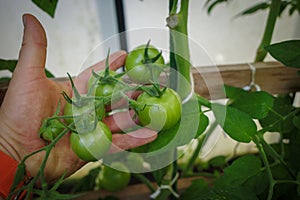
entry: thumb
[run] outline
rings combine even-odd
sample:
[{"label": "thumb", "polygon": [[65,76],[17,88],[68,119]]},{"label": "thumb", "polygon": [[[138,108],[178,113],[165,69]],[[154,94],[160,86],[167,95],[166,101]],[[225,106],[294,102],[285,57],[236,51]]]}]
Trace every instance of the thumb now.
[{"label": "thumb", "polygon": [[33,16],[29,14],[23,14],[23,21],[24,29],[22,46],[19,54],[19,58],[18,63],[15,70],[15,76],[20,73],[23,78],[28,78],[32,80],[38,77],[45,76],[44,68],[46,59],[46,55],[47,41],[45,32],[42,26],[38,20]]}]

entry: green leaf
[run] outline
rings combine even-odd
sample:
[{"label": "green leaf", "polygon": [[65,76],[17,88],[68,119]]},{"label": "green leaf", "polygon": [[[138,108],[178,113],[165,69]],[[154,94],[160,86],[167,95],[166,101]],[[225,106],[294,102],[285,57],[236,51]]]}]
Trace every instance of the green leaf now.
[{"label": "green leaf", "polygon": [[268,2],[261,2],[263,3],[259,3],[245,10],[238,14],[237,15],[236,17],[239,17],[240,16],[252,14],[260,10],[264,10],[270,7],[270,3]]},{"label": "green leaf", "polygon": [[234,187],[230,185],[227,185],[221,188],[219,187],[214,188],[210,194],[203,199],[205,199],[209,200],[214,199],[235,200],[258,200],[258,199],[254,192],[252,191],[248,188],[240,186],[241,187]]},{"label": "green leaf", "polygon": [[248,92],[241,88],[231,86],[227,85],[224,85],[224,90],[226,97],[230,99],[231,101],[234,100],[239,97],[239,96],[243,94],[248,93]]},{"label": "green leaf", "polygon": [[251,141],[253,137],[257,132],[257,128],[256,125],[252,119],[248,114],[237,109],[233,107],[221,105],[214,103],[216,104],[212,104],[212,109],[215,116],[217,122],[230,137],[235,140],[239,142],[243,142],[247,143]]},{"label": "green leaf", "polygon": [[268,113],[268,115],[264,118],[259,120],[260,123],[263,128],[268,127],[269,127],[268,131],[273,132],[277,132],[286,133],[290,131],[294,128],[293,121],[293,116],[287,118],[283,118],[287,115],[294,109],[292,105],[293,101],[292,97],[288,95],[282,95],[275,98],[274,99],[273,111]]},{"label": "green leaf", "polygon": [[228,2],[228,0],[213,0],[213,2],[210,1],[212,0],[207,0],[205,4],[205,8],[207,5],[208,9],[207,7],[207,13],[210,14],[211,14],[211,12],[216,6],[217,5],[223,3]]},{"label": "green leaf", "polygon": [[261,167],[261,163],[260,159],[256,156],[252,155],[246,155],[241,157],[236,160],[229,166],[224,169],[224,175],[219,178],[215,183],[216,186],[221,188],[224,186],[228,185],[235,186],[239,186],[245,183],[249,178],[254,176],[258,174],[260,171]]},{"label": "green leaf", "polygon": [[209,166],[210,165],[213,167],[217,167],[222,168],[226,165],[227,161],[226,160],[226,156],[220,155],[221,156],[217,156],[209,160],[208,164],[209,162]]},{"label": "green leaf", "polygon": [[194,138],[198,138],[202,133],[204,133],[209,124],[209,118],[202,112],[201,112],[199,117],[199,121],[198,130]]},{"label": "green leaf", "polygon": [[54,16],[56,8],[58,1],[59,0],[32,0],[33,4],[34,3],[40,8],[48,14],[53,18],[54,18]]},{"label": "green leaf", "polygon": [[45,69],[46,77],[50,78],[54,78],[55,77],[49,70]]},{"label": "green leaf", "polygon": [[207,181],[203,179],[199,178],[200,179],[193,180],[191,186],[188,187],[180,197],[180,200],[190,200],[197,199],[200,197],[198,196],[203,196],[209,192],[209,189]]},{"label": "green leaf", "polygon": [[285,65],[289,67],[296,68],[300,68],[300,40],[288,40],[290,41],[286,41],[270,45],[265,47],[266,50],[277,60]]},{"label": "green leaf", "polygon": [[9,70],[7,71],[13,72],[17,64],[17,60],[8,60],[0,59],[0,70]]},{"label": "green leaf", "polygon": [[[0,59],[0,70],[7,70],[11,72],[12,73],[13,73],[17,64],[18,60],[8,60]],[[54,76],[49,70],[45,69],[46,76],[49,78],[53,78]],[[4,79],[7,80],[9,79]]]},{"label": "green leaf", "polygon": [[254,92],[244,93],[240,95],[232,102],[231,102],[230,106],[234,107],[244,112],[249,114],[252,118],[259,119],[261,119],[267,116],[274,103],[274,99],[273,96],[263,91],[256,91],[258,92]]}]

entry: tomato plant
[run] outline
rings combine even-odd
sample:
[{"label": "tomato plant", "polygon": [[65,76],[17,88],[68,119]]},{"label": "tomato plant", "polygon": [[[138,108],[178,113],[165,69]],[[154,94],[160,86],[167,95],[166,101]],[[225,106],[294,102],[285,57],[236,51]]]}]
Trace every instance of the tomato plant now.
[{"label": "tomato plant", "polygon": [[128,171],[129,171],[127,167],[122,163],[117,161],[110,163],[110,166],[108,166],[104,165],[101,170],[97,178],[96,179],[97,186],[104,189],[108,191],[114,192],[122,189],[128,185],[130,181],[131,175]]},{"label": "tomato plant", "polygon": [[149,45],[149,41],[146,45],[141,45],[137,47],[130,52],[129,53],[126,59],[125,65],[125,69],[127,73],[131,80],[140,83],[149,83],[154,81],[158,78],[162,71],[165,66],[164,61],[164,59],[158,49],[151,45]]},{"label": "tomato plant", "polygon": [[177,123],[181,117],[182,109],[181,99],[177,93],[173,89],[167,88],[162,94],[161,96],[152,96],[145,92],[140,95],[137,99],[137,103],[143,106],[143,108],[137,110],[137,114],[141,125],[146,126],[157,131],[169,129]]},{"label": "tomato plant", "polygon": [[109,149],[111,145],[112,135],[112,134],[110,130],[107,126],[107,125],[100,121],[97,124],[96,128],[92,131],[76,134],[78,133],[71,133],[70,140],[72,150],[76,153],[77,156],[83,160],[88,161],[95,161],[103,156]]}]

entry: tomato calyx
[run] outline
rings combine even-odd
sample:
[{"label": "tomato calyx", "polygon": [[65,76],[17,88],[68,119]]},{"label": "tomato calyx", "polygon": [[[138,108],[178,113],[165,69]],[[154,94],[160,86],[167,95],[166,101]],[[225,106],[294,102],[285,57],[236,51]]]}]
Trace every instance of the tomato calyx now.
[{"label": "tomato calyx", "polygon": [[110,51],[108,49],[108,53],[106,59],[105,70],[103,71],[98,72],[98,73],[93,70],[92,73],[92,77],[96,80],[92,80],[93,83],[91,85],[88,89],[88,95],[94,93],[97,86],[104,85],[109,85],[114,86],[117,84],[125,85],[120,81],[120,78],[126,73],[117,73],[109,69],[109,53]]},{"label": "tomato calyx", "polygon": [[150,45],[150,41],[149,39],[144,50],[144,59],[142,61],[143,64],[155,63],[162,55],[162,51],[160,51],[157,55],[152,58],[149,57],[148,50]]}]

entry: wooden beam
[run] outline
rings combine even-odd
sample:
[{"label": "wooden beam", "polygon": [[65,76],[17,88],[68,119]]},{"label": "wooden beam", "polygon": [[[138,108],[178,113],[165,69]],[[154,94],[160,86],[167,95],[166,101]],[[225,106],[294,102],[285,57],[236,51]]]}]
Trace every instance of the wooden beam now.
[{"label": "wooden beam", "polygon": [[[224,83],[228,85],[242,88],[250,84],[252,75],[252,72],[249,64],[236,64],[232,65],[204,66],[192,68],[192,72],[194,80],[195,88],[195,92],[208,99],[219,99],[224,98],[223,87]],[[283,94],[300,91],[300,77],[297,73],[297,69],[289,68],[277,62],[263,62],[259,63],[250,63],[255,69],[255,83],[259,85],[261,89],[268,92],[272,94]],[[8,87],[8,83],[0,83],[0,102],[1,104],[5,94]],[[68,81],[68,78],[54,78],[53,80],[59,82],[64,81]]]},{"label": "wooden beam", "polygon": [[[192,73],[194,78],[195,88],[195,92],[206,98],[211,99],[217,99],[224,98],[223,89],[224,84],[237,87],[243,88],[251,83],[252,72],[249,64],[238,64],[234,65],[223,65],[215,66],[197,67],[192,69]],[[297,73],[297,69],[289,68],[277,62],[264,62],[260,63],[250,63],[255,69],[255,83],[260,86],[261,90],[267,91],[272,94],[283,94],[300,91],[300,77]]]}]

